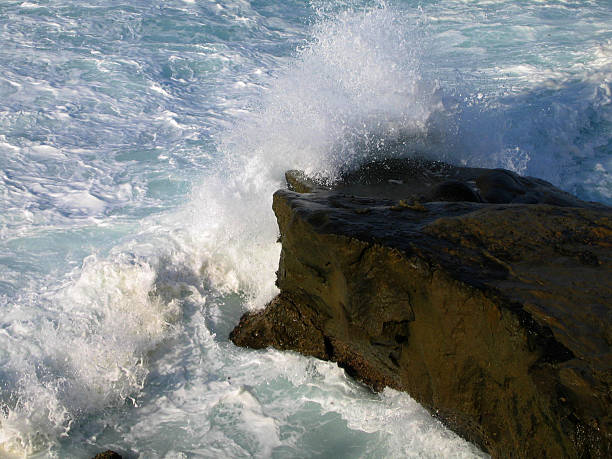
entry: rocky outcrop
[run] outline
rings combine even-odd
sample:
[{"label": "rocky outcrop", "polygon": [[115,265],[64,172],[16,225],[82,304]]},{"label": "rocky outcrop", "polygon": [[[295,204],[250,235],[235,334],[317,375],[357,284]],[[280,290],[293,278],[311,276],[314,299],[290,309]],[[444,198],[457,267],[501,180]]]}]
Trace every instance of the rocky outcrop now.
[{"label": "rocky outcrop", "polygon": [[337,362],[346,372],[378,390],[386,386],[407,392],[457,432],[497,457],[612,457],[612,208],[581,201],[541,180],[519,176],[508,171],[452,167],[442,163],[411,160],[369,164],[330,187],[316,183],[293,171],[287,174],[289,186],[302,192],[280,190],[274,194],[274,208],[281,233],[282,251],[276,282],[282,293],[262,311],[245,315],[230,336],[237,345],[258,348],[273,346]]}]

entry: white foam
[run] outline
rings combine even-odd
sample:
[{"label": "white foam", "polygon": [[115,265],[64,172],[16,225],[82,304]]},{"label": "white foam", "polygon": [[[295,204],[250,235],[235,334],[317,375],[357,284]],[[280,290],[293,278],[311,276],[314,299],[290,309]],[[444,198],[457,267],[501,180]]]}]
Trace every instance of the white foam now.
[{"label": "white foam", "polygon": [[15,453],[28,455],[47,448],[69,431],[74,420],[83,414],[119,405],[135,396],[142,387],[148,372],[146,364],[147,353],[170,334],[181,312],[179,299],[164,302],[156,293],[158,270],[146,262],[120,254],[116,259],[108,261],[98,260],[94,255],[86,259],[77,279],[55,293],[35,298],[37,309],[15,307],[11,315],[2,319],[9,327],[8,343],[11,353],[4,365],[5,371],[21,375],[13,388],[13,402],[4,401],[0,408],[0,447]]},{"label": "white foam", "polygon": [[[361,455],[387,457],[487,457],[474,447],[447,430],[407,395],[388,390],[379,396],[351,380],[335,364],[275,350],[245,352],[232,346],[228,347],[211,335],[203,317],[211,312],[205,310],[192,317],[185,332],[190,338],[188,348],[181,351],[175,349],[156,364],[156,377],[162,380],[170,379],[177,382],[173,389],[155,397],[137,411],[126,438],[129,443],[141,445],[140,454],[149,457],[164,457],[165,452],[180,450],[196,454],[230,457],[245,455],[268,457],[280,454],[291,456],[308,451],[312,453],[320,450],[319,438],[323,441],[341,441],[341,432],[350,432],[361,440],[369,436],[366,450],[359,450]],[[182,378],[184,366],[192,369],[188,382]],[[190,360],[204,363],[191,367]],[[320,432],[314,437],[310,436],[313,430]]]},{"label": "white foam", "polygon": [[10,151],[14,153],[20,151],[20,147],[11,144],[6,141],[6,137],[2,134],[0,137],[0,147]]},{"label": "white foam", "polygon": [[219,288],[238,289],[249,293],[251,307],[260,307],[275,294],[274,275],[278,260],[279,246],[275,243],[277,230],[271,207],[271,195],[282,185],[285,170],[297,168],[332,180],[343,169],[358,163],[375,149],[383,156],[382,145],[409,136],[421,136],[428,130],[426,124],[432,106],[436,107],[434,88],[430,88],[420,79],[418,71],[418,39],[406,31],[406,19],[391,9],[375,9],[356,13],[348,12],[314,26],[312,41],[288,68],[269,81],[258,108],[242,116],[237,125],[220,139],[220,148],[225,156],[216,175],[208,178],[195,191],[190,205],[192,218],[188,228],[204,262],[207,275]]},{"label": "white foam", "polygon": [[69,212],[77,214],[85,214],[90,215],[101,214],[104,210],[106,206],[104,202],[86,191],[82,190],[73,190],[55,197],[55,202],[57,206]]},{"label": "white foam", "polygon": [[62,153],[59,149],[50,145],[33,145],[28,149],[28,153],[33,156],[43,159],[50,159],[61,160],[66,159],[66,155]]},{"label": "white foam", "polygon": [[160,85],[154,82],[152,82],[150,86],[150,89],[158,93],[163,95],[165,97],[170,97],[170,94],[163,89]]}]

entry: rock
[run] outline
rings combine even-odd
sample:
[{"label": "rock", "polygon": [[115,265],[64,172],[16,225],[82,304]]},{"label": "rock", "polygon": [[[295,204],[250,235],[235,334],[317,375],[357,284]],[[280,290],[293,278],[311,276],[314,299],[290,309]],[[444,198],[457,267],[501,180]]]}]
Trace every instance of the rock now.
[{"label": "rock", "polygon": [[122,459],[122,456],[115,452],[110,450],[105,451],[105,452],[97,454],[93,459]]},{"label": "rock", "polygon": [[[586,203],[543,180],[531,177],[522,177],[510,171],[499,169],[492,169],[457,167],[441,162],[421,159],[391,159],[367,164],[356,171],[345,174],[333,189],[346,194],[394,199],[416,199],[423,202],[442,201],[464,201],[494,203],[538,203],[562,206],[597,206],[597,203]],[[329,189],[310,181],[313,190]]]},{"label": "rock", "polygon": [[[282,293],[262,311],[245,315],[230,337],[238,345],[256,348],[272,346],[338,362],[348,373],[379,391],[386,386],[407,392],[458,433],[498,457],[612,457],[612,208],[582,201],[541,180],[521,177],[506,171],[452,167],[441,162],[398,161],[369,165],[343,178],[333,190],[317,189],[305,194],[284,190],[275,192],[273,205],[281,233],[282,251],[276,281]],[[448,188],[450,196],[440,192],[439,184],[458,181]],[[475,195],[485,202],[472,202]]]},{"label": "rock", "polygon": [[289,189],[301,193],[308,193],[322,190],[327,189],[324,185],[306,176],[302,171],[296,170],[290,170],[285,173],[285,178]]},{"label": "rock", "polygon": [[455,180],[450,180],[441,183],[434,188],[429,197],[428,201],[439,201],[456,202],[460,201],[477,202],[483,202],[478,193],[463,182]]},{"label": "rock", "polygon": [[298,349],[303,353],[323,359],[330,359],[325,346],[324,337],[320,331],[322,325],[318,317],[309,310],[302,311],[293,303],[291,298],[281,294],[268,305],[265,311],[247,313],[241,319],[239,325],[230,333],[230,338],[235,344],[259,349],[270,346],[280,349]]},{"label": "rock", "polygon": [[492,203],[541,203],[562,206],[570,206],[581,205],[575,197],[554,188],[548,182],[530,177],[524,178],[510,171],[497,169],[485,172],[474,179],[484,201]]}]

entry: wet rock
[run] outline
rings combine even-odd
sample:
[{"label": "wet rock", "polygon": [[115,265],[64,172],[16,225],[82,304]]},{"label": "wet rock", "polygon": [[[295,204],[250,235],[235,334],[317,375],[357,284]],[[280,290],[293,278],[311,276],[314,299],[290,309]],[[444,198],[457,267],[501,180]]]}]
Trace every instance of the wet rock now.
[{"label": "wet rock", "polygon": [[455,180],[450,180],[441,183],[435,187],[429,197],[428,201],[440,201],[455,202],[459,201],[476,202],[481,202],[482,200],[478,194],[473,189],[463,182]]},{"label": "wet rock", "polygon": [[[407,392],[458,433],[498,457],[612,457],[612,208],[582,201],[541,180],[521,177],[507,171],[453,167],[442,163],[397,160],[390,163],[374,163],[344,177],[333,190],[317,189],[305,194],[284,190],[275,193],[273,205],[283,240],[277,280],[281,293],[264,311],[245,315],[230,337],[237,345],[257,348],[272,346],[338,362],[347,372],[377,390],[387,386]],[[484,202],[473,202],[474,195]]]},{"label": "wet rock", "polygon": [[460,201],[494,203],[536,203],[575,207],[596,206],[596,203],[586,203],[543,180],[532,177],[522,177],[510,171],[499,169],[492,169],[457,167],[438,161],[432,161],[421,159],[391,159],[367,164],[356,171],[344,174],[340,181],[334,185],[334,190],[347,194],[394,199],[415,199],[422,202],[443,201]]},{"label": "wet rock", "polygon": [[323,184],[320,183],[315,180],[308,177],[301,171],[297,170],[290,170],[285,173],[285,178],[289,189],[301,193],[308,193],[322,190],[326,189]]},{"label": "wet rock", "polygon": [[329,360],[330,356],[327,352],[324,338],[320,331],[321,325],[319,317],[310,310],[302,310],[294,304],[292,298],[279,294],[268,306],[265,311],[249,312],[242,317],[239,324],[230,334],[230,338],[237,346],[246,346],[257,349],[264,348],[270,346],[280,349],[298,349],[303,353],[323,359]]},{"label": "wet rock", "polygon": [[484,201],[492,203],[540,203],[561,206],[571,206],[580,205],[580,202],[576,198],[553,187],[550,183],[531,177],[521,177],[514,173],[506,170],[496,169],[485,172],[475,178],[475,182]]}]

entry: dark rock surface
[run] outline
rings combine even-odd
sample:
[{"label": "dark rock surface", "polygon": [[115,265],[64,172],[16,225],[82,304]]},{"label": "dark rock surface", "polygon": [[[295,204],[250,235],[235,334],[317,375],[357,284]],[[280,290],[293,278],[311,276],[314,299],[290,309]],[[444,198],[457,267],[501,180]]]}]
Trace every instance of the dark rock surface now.
[{"label": "dark rock surface", "polygon": [[331,189],[292,171],[287,173],[289,186],[304,193],[282,190],[274,194],[274,208],[281,232],[282,252],[276,281],[282,293],[262,311],[245,315],[230,336],[237,345],[258,348],[272,346],[335,361],[352,375],[378,390],[387,386],[407,392],[457,432],[498,457],[612,457],[612,208],[582,201],[541,180],[519,176],[508,171],[452,167],[443,163],[409,160],[370,164],[344,178]]},{"label": "dark rock surface", "polygon": [[106,451],[98,454],[91,459],[122,459],[122,456],[115,452],[111,450]]}]

